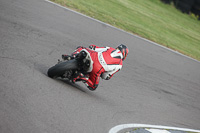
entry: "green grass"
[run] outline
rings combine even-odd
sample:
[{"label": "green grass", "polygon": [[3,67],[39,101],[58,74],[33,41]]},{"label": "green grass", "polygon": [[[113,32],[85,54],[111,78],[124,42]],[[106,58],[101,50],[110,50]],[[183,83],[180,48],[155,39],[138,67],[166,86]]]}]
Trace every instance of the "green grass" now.
[{"label": "green grass", "polygon": [[52,1],[68,7],[75,10],[87,15],[124,30],[143,37],[158,43],[174,50],[176,50],[195,59],[200,60],[200,22],[192,15],[183,14],[172,5],[168,5],[164,4],[158,0],[50,0]]}]

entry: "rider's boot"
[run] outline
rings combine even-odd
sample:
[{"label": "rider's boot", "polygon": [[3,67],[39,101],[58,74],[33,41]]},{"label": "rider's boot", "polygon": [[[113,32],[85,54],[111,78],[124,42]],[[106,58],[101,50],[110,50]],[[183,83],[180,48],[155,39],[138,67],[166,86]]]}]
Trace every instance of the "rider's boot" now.
[{"label": "rider's boot", "polygon": [[76,81],[80,81],[87,82],[89,78],[87,74],[85,75],[82,73],[76,73],[75,76],[72,81],[74,84]]}]

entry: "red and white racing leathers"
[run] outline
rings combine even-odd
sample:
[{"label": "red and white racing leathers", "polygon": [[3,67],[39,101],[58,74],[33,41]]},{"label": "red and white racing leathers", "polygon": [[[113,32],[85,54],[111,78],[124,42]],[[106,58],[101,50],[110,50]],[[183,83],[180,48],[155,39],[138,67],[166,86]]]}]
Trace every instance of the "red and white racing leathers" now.
[{"label": "red and white racing leathers", "polygon": [[73,55],[78,53],[83,50],[90,54],[91,60],[91,66],[88,72],[89,72],[89,78],[83,78],[84,82],[89,89],[91,90],[95,90],[98,86],[100,78],[100,77],[103,79],[108,80],[117,72],[121,69],[123,64],[122,59],[122,54],[120,50],[112,48],[113,47],[99,47],[95,45],[90,45],[90,49],[88,48],[80,47],[74,51]]}]

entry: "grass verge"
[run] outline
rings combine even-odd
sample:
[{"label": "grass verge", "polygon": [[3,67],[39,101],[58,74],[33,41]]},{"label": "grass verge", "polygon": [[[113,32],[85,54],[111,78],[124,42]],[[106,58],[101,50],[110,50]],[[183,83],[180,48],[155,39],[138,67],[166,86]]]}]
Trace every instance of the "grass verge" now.
[{"label": "grass verge", "polygon": [[165,46],[196,59],[200,61],[200,22],[196,18],[191,15],[184,14],[179,11],[172,5],[167,5],[163,3],[158,0],[51,0],[51,1],[70,8],[82,13],[99,20],[119,28],[132,33],[148,39]]}]

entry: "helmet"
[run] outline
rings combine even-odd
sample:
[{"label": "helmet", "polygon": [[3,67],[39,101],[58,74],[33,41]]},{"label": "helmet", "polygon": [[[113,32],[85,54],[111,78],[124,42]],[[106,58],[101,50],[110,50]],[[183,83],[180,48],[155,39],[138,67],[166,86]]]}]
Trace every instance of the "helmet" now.
[{"label": "helmet", "polygon": [[125,60],[127,56],[129,51],[127,47],[124,45],[123,44],[119,45],[116,49],[119,49],[121,52],[123,56],[122,60],[124,61]]}]

